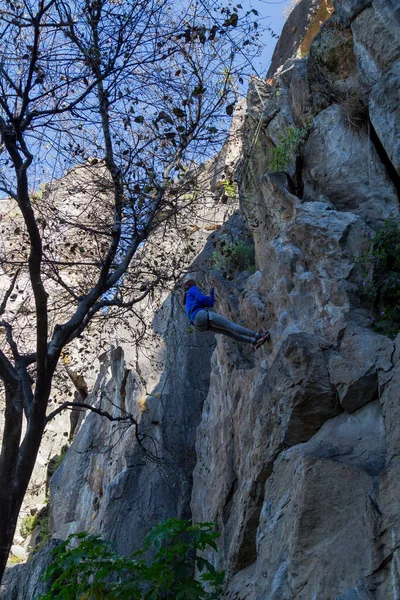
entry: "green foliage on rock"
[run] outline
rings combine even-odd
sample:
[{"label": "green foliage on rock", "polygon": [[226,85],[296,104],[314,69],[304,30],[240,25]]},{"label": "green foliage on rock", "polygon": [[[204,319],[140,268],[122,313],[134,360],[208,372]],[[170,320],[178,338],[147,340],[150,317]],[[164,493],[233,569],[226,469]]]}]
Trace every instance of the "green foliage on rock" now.
[{"label": "green foliage on rock", "polygon": [[224,277],[231,277],[237,272],[244,271],[246,270],[255,273],[255,253],[253,244],[250,244],[243,241],[237,242],[220,242],[217,250],[214,251],[211,258],[211,267],[222,272]]},{"label": "green foliage on rock", "polygon": [[32,551],[35,553],[40,551],[51,539],[50,521],[50,517],[48,513],[48,509],[46,506],[47,510],[42,514],[41,512],[38,516],[36,525],[40,528],[35,543],[35,545]]},{"label": "green foliage on rock", "polygon": [[8,566],[25,563],[24,562],[26,561],[23,558],[15,556],[16,555],[10,555],[10,556],[7,562],[7,566]]},{"label": "green foliage on rock", "polygon": [[228,199],[232,201],[236,199],[238,193],[237,189],[237,185],[236,182],[231,179],[228,179],[220,181],[220,185],[223,187],[225,195],[226,195]]},{"label": "green foliage on rock", "polygon": [[396,215],[386,220],[382,228],[372,236],[372,240],[370,246],[357,263],[357,271],[358,287],[360,296],[371,304],[374,312],[373,318],[375,330],[391,338],[395,337],[400,331],[400,217]]},{"label": "green foliage on rock", "polygon": [[38,527],[37,535],[33,545],[30,549],[31,551],[36,552],[42,549],[51,538],[49,514],[49,508],[48,505],[34,515],[27,515],[21,520],[20,529],[21,536],[25,539]]},{"label": "green foliage on rock", "polygon": [[[53,550],[54,559],[45,574],[45,579],[51,582],[51,587],[47,595],[41,596],[39,600],[74,600],[78,598],[88,600],[106,599],[111,600],[123,599],[158,600],[166,599],[183,600],[218,600],[221,595],[223,572],[218,572],[208,560],[195,554],[211,548],[217,550],[215,539],[220,536],[209,522],[192,525],[187,521],[170,519],[153,528],[145,539],[143,547],[128,558],[119,555],[110,544],[95,535],[90,535],[85,532],[73,535]],[[147,562],[144,557],[149,550],[156,551],[151,562]],[[198,581],[194,577],[195,568],[200,574]],[[209,591],[205,590],[205,582]]]},{"label": "green foliage on rock", "polygon": [[26,516],[22,518],[20,526],[20,533],[23,538],[26,539],[36,526],[37,515],[26,515]]},{"label": "green foliage on rock", "polygon": [[269,164],[270,171],[283,171],[288,168],[295,154],[308,137],[310,129],[308,126],[303,128],[289,127],[279,136],[280,142],[276,147],[271,150],[271,156]]},{"label": "green foliage on rock", "polygon": [[64,459],[69,448],[69,447],[68,443],[62,446],[62,447],[59,454],[54,459],[52,465],[52,475],[59,468],[64,460]]}]

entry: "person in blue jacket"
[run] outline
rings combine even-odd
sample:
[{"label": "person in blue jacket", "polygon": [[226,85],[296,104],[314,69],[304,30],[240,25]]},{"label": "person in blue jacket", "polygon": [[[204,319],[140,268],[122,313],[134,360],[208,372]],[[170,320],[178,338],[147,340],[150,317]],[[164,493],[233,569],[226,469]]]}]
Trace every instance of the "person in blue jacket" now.
[{"label": "person in blue jacket", "polygon": [[259,333],[238,325],[209,309],[214,306],[214,288],[212,288],[209,296],[204,295],[198,287],[192,278],[184,283],[185,294],[184,299],[185,311],[195,329],[201,332],[210,331],[230,337],[240,342],[251,343],[255,349],[259,347],[269,339],[270,335],[268,331]]}]

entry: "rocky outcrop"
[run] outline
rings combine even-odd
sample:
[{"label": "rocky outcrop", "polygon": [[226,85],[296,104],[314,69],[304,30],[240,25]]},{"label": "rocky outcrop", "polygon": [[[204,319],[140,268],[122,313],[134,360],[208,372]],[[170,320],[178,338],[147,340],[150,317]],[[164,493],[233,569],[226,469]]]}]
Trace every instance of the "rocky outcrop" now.
[{"label": "rocky outcrop", "polygon": [[369,99],[370,115],[371,121],[384,147],[390,161],[400,176],[400,128],[399,101],[400,71],[400,60],[381,78],[373,88]]},{"label": "rocky outcrop", "polygon": [[[198,461],[194,475],[192,506],[194,520],[214,520],[222,534],[214,566],[228,570],[225,598],[240,600],[381,599],[396,598],[399,587],[396,573],[399,523],[395,508],[398,436],[393,425],[400,339],[393,341],[373,331],[369,312],[361,307],[356,291],[355,266],[380,226],[398,211],[398,184],[393,173],[397,158],[395,135],[399,107],[391,93],[380,103],[378,89],[395,89],[396,40],[387,36],[386,66],[375,73],[372,87],[364,76],[357,26],[367,40],[366,6],[344,1],[337,15],[324,25],[311,46],[309,59],[291,60],[281,68],[274,87],[255,82],[249,92],[247,147],[251,148],[239,171],[242,212],[254,237],[258,271],[246,281],[238,310],[222,303],[222,310],[237,320],[271,330],[272,344],[255,355],[220,338],[212,360],[211,384],[197,438]],[[271,173],[270,162],[274,150],[289,129],[306,125],[311,129],[302,152],[289,158],[286,174]],[[383,1],[372,8],[385,15]],[[369,121],[369,106],[376,136]]]},{"label": "rocky outcrop", "polygon": [[322,23],[333,13],[332,0],[300,0],[294,7],[290,14],[280,37],[276,45],[269,69],[267,77],[272,78],[275,74],[278,68],[282,66],[288,59],[307,54],[313,39],[318,32]]},{"label": "rocky outcrop", "polygon": [[5,574],[0,591],[1,598],[8,600],[32,599],[46,593],[48,589],[47,583],[43,579],[44,570],[49,566],[52,561],[51,551],[56,547],[60,540],[52,540],[47,546],[37,553],[27,565],[21,564],[8,569]]}]

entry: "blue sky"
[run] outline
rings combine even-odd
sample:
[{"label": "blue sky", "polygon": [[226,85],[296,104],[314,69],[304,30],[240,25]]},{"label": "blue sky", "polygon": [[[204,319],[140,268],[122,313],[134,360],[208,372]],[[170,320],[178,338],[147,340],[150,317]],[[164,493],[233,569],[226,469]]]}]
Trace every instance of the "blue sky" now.
[{"label": "blue sky", "polygon": [[[243,6],[246,7],[254,8],[259,12],[260,20],[264,26],[264,27],[269,26],[275,34],[280,35],[283,26],[286,19],[283,13],[285,8],[289,5],[291,0],[278,0],[274,1],[260,0],[250,0],[246,2],[243,2]],[[277,39],[271,37],[269,32],[266,30],[262,40],[265,45],[265,48],[259,62],[255,67],[259,75],[264,76],[267,72]]]},{"label": "blue sky", "polygon": [[[263,35],[261,41],[264,48],[261,55],[256,59],[249,61],[247,72],[243,72],[244,79],[246,80],[245,76],[254,73],[263,78],[266,76],[273,52],[277,41],[276,37],[272,37],[271,31],[279,37],[286,18],[284,12],[285,8],[294,0],[229,0],[232,6],[240,2],[245,11],[255,9],[258,13],[258,17],[254,15],[254,20],[257,20],[259,24],[259,31],[263,31]],[[50,179],[40,172],[37,179],[38,185],[41,181]],[[241,93],[246,93],[246,89],[241,89]],[[0,192],[0,199],[4,197],[4,194]],[[241,52],[245,57],[245,49]],[[188,0],[180,0],[184,2]],[[50,172],[52,167],[50,165]]]}]

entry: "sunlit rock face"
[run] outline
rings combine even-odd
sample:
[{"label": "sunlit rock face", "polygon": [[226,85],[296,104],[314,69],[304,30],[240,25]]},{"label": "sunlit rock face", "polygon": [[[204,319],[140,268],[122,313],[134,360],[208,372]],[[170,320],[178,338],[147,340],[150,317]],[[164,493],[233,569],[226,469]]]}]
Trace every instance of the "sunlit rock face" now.
[{"label": "sunlit rock face", "polygon": [[[395,413],[399,398],[397,376],[400,338],[393,340],[373,330],[371,316],[357,296],[356,264],[385,220],[397,214],[399,196],[397,131],[400,114],[396,81],[398,66],[398,33],[396,9],[388,16],[390,2],[356,3],[344,0],[336,3],[338,12],[322,26],[311,45],[309,57],[290,60],[279,69],[271,86],[255,80],[249,88],[246,139],[251,150],[239,169],[241,210],[255,241],[257,271],[244,282],[238,278],[239,305],[224,300],[231,293],[221,281],[218,295],[222,312],[253,327],[271,330],[271,342],[256,353],[220,337],[212,359],[211,382],[196,440],[197,457],[192,496],[193,518],[216,522],[221,534],[215,567],[227,569],[226,598],[238,600],[380,599],[397,598],[400,583],[397,575],[399,520],[396,515],[399,437]],[[292,128],[309,127],[301,158],[289,157],[286,173],[271,173],[272,150]],[[377,19],[366,18],[371,10]],[[373,45],[370,36],[381,41]]]},{"label": "sunlit rock face", "polygon": [[[257,351],[226,338],[192,331],[183,312],[181,290],[167,291],[143,308],[149,336],[138,343],[130,343],[128,330],[119,329],[118,347],[102,357],[98,377],[88,396],[95,406],[111,401],[112,414],[132,413],[145,437],[143,449],[132,428],[87,415],[63,463],[51,480],[50,512],[53,536],[65,538],[69,533],[86,529],[104,535],[126,554],[138,547],[153,524],[172,515],[214,522],[220,534],[218,554],[206,555],[218,569],[226,569],[225,600],[396,600],[400,586],[398,566],[400,527],[399,514],[400,438],[399,434],[400,338],[390,339],[374,330],[370,309],[358,295],[357,266],[375,234],[398,209],[399,176],[398,27],[398,6],[391,0],[335,0],[336,13],[312,33],[309,54],[278,64],[270,83],[255,79],[250,83],[246,105],[240,105],[227,146],[203,173],[208,202],[184,217],[179,231],[188,230],[193,248],[186,269],[206,289],[215,284],[217,312],[256,330],[270,329],[272,340]],[[211,258],[215,245],[249,238],[255,243],[255,264],[248,270],[234,269],[224,278]],[[275,147],[292,131],[304,130],[302,151],[290,151],[281,172],[271,169]],[[21,590],[36,589],[35,571],[19,568],[9,575],[9,591],[22,576]],[[239,206],[226,197],[222,182],[234,176],[238,184]]]}]

